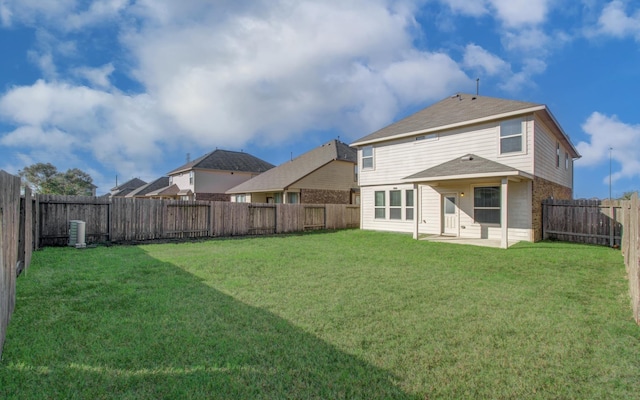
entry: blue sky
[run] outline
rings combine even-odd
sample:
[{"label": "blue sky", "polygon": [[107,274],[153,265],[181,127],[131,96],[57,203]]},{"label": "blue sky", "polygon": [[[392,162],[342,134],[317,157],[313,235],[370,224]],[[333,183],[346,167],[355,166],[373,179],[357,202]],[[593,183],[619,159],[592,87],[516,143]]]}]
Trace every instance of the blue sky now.
[{"label": "blue sky", "polygon": [[349,143],[394,121],[457,92],[476,92],[476,78],[480,78],[480,94],[547,104],[583,157],[575,163],[574,195],[578,198],[608,197],[611,154],[613,196],[640,189],[640,106],[635,98],[640,92],[640,4],[635,0],[429,0],[420,1],[366,0],[215,0],[0,0],[0,168],[12,173],[35,162],[50,162],[62,170],[77,167],[90,173],[102,194],[118,182],[137,177],[150,181],[185,163],[188,153],[192,159],[218,148],[248,152],[277,165],[336,137]]}]

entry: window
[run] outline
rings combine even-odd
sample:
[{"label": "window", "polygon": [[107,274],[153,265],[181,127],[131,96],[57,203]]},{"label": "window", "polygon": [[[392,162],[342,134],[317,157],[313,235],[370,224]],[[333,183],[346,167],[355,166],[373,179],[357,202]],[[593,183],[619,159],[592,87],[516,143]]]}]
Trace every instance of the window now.
[{"label": "window", "polygon": [[362,169],[372,169],[374,165],[373,148],[372,146],[367,146],[362,149]]},{"label": "window", "polygon": [[354,182],[358,182],[358,165],[356,165],[358,164],[354,165]]},{"label": "window", "polygon": [[399,190],[391,190],[389,193],[390,203],[390,207],[389,218],[398,220],[402,219],[402,192]]},{"label": "window", "polygon": [[291,204],[295,204],[299,202],[299,193],[295,192],[291,192],[287,193],[287,203]]},{"label": "window", "polygon": [[560,166],[560,146],[559,142],[557,142],[556,155],[556,167],[559,168]]},{"label": "window", "polygon": [[378,219],[384,219],[385,217],[385,191],[375,191],[375,218]]},{"label": "window", "polygon": [[405,190],[405,206],[406,204],[405,213],[405,219],[408,220],[413,220],[414,218],[414,192],[411,188],[410,190]]},{"label": "window", "polygon": [[569,155],[567,151],[565,154],[565,170],[568,170],[569,168],[570,163],[569,159]]},{"label": "window", "polygon": [[235,202],[239,203],[243,203],[246,202],[246,195],[244,194],[238,194],[240,195],[235,195]]},{"label": "window", "polygon": [[523,136],[522,131],[522,119],[517,119],[513,120],[504,121],[500,123],[500,154],[516,153],[524,151],[522,141]]},{"label": "window", "polygon": [[430,134],[418,136],[416,137],[416,141],[425,140],[437,140],[438,138],[438,134],[436,133],[432,133],[434,134]]},{"label": "window", "polygon": [[474,219],[477,223],[496,224],[500,224],[501,220],[501,195],[500,186],[494,187],[476,187],[474,190]]},{"label": "window", "polygon": [[189,184],[192,185],[193,185],[194,177],[194,173],[195,172],[191,171],[189,173]]},{"label": "window", "polygon": [[280,204],[282,203],[282,193],[274,193],[273,198],[273,203]]}]

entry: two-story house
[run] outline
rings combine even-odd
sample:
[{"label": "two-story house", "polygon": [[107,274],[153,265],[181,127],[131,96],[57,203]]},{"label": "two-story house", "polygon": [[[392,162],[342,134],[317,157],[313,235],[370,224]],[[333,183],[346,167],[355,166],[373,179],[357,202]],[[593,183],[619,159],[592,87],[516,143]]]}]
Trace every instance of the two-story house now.
[{"label": "two-story house", "polygon": [[357,151],[346,144],[338,140],[331,141],[313,149],[295,158],[228,190],[227,194],[231,195],[231,201],[257,203],[296,203],[329,204],[346,204],[357,203],[359,194],[357,188],[356,169]]},{"label": "two-story house", "polygon": [[461,237],[499,239],[504,249],[510,241],[536,241],[542,238],[541,201],[547,198],[571,199],[573,195],[573,161],[581,156],[546,105],[466,94],[456,94],[356,141],[351,145],[358,149],[359,181],[361,192],[361,228],[412,233],[416,239],[423,234],[448,235]]},{"label": "two-story house", "polygon": [[248,153],[216,149],[212,152],[204,155],[169,172],[169,186],[177,189],[174,197],[187,200],[229,201],[230,197],[225,192],[231,188],[256,176],[274,167],[274,165]]}]

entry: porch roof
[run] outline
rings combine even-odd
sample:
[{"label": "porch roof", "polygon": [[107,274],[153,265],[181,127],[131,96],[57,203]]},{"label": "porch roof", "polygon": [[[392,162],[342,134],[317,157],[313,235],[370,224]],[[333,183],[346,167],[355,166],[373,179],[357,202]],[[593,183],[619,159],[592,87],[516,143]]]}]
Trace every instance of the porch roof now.
[{"label": "porch roof", "polygon": [[470,153],[406,177],[402,179],[411,182],[427,182],[449,180],[471,179],[493,177],[520,177],[526,179],[533,179],[532,175],[512,167],[471,154]]}]

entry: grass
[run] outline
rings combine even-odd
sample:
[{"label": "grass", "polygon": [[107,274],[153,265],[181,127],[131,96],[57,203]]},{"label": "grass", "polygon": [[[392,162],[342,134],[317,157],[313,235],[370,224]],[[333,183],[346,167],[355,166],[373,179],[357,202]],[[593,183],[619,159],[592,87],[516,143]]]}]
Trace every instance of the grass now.
[{"label": "grass", "polygon": [[228,398],[363,398],[431,399],[436,398],[581,398],[638,398],[640,391],[640,328],[633,323],[621,252],[606,248],[562,243],[523,243],[505,250],[416,241],[405,235],[350,230],[329,233],[174,244],[156,244],[88,249],[48,248],[36,253],[28,274],[18,279],[17,307],[9,328],[0,370],[0,398]]}]

